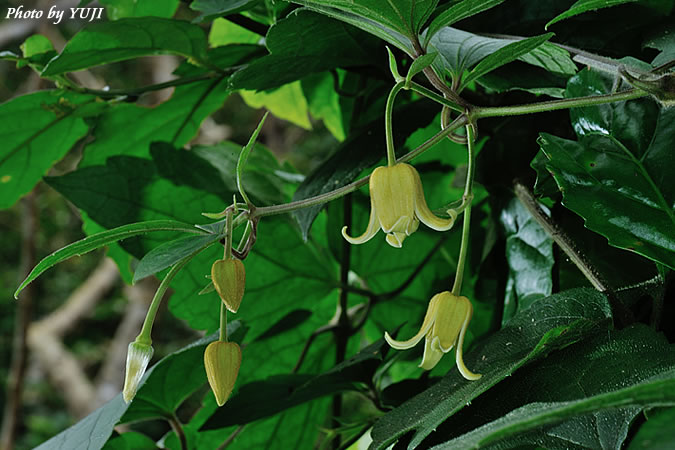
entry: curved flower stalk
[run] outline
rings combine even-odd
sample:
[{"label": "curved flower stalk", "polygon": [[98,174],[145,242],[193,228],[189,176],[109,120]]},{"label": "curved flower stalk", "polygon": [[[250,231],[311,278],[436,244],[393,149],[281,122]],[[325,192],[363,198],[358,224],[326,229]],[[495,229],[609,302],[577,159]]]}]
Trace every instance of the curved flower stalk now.
[{"label": "curved flower stalk", "polygon": [[367,229],[361,236],[353,237],[347,234],[347,226],[343,227],[342,234],[347,241],[353,244],[361,244],[367,242],[381,229],[386,233],[386,241],[393,247],[401,248],[405,238],[417,230],[420,221],[431,228],[438,231],[447,231],[453,226],[457,216],[457,211],[451,209],[447,211],[450,217],[446,219],[435,216],[428,206],[425,199],[421,180],[417,171],[413,166],[403,163],[399,163],[389,167],[377,167],[370,176],[369,184],[371,199],[371,213]]},{"label": "curved flower stalk", "polygon": [[456,364],[461,374],[468,380],[478,380],[482,375],[473,373],[464,365],[462,348],[466,331],[473,312],[472,306],[468,298],[463,296],[456,296],[447,290],[432,297],[430,302],[421,328],[417,334],[408,340],[404,341],[396,341],[385,331],[385,339],[392,348],[399,350],[412,348],[425,338],[425,347],[422,361],[419,366],[426,370],[431,370],[439,361],[444,354],[448,352],[456,345]]}]

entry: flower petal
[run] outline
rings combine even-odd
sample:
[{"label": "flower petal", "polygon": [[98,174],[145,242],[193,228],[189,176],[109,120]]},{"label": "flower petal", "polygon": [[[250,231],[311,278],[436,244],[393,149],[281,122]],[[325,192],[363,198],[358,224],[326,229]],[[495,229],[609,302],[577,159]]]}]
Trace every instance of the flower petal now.
[{"label": "flower petal", "polygon": [[468,298],[461,296],[456,296],[449,292],[445,291],[436,295],[439,299],[439,303],[436,320],[432,332],[433,336],[438,337],[440,349],[444,352],[450,351],[458,340],[459,334],[467,316],[471,317],[472,306]]},{"label": "flower petal", "polygon": [[422,368],[425,370],[429,370],[433,369],[440,360],[444,354],[444,353],[440,348],[437,337],[432,337],[429,334],[425,340],[425,347],[422,360],[418,367]]},{"label": "flower petal", "polygon": [[463,345],[465,334],[472,316],[473,309],[469,302],[470,307],[466,316],[459,335],[457,343],[456,356],[456,363],[459,371],[465,379],[473,381],[478,379],[483,376],[480,374],[476,374],[472,372],[468,369],[464,363],[463,358]]},{"label": "flower petal", "polygon": [[451,209],[447,211],[450,216],[448,219],[438,217],[430,210],[426,202],[420,176],[415,172],[416,177],[415,198],[415,212],[420,221],[429,227],[437,231],[447,231],[453,226],[457,217],[457,213]]},{"label": "flower petal", "polygon": [[399,350],[408,349],[414,346],[426,335],[427,335],[433,325],[436,318],[436,312],[438,308],[438,300],[435,295],[430,302],[422,325],[418,333],[411,338],[405,341],[399,341],[395,340],[385,331],[385,339],[392,348]]},{"label": "flower petal", "polygon": [[393,232],[391,233],[387,233],[386,238],[386,242],[393,247],[398,248],[402,248],[402,247],[403,242],[407,236],[405,233],[397,232]]},{"label": "flower petal", "polygon": [[367,228],[364,233],[360,236],[356,237],[352,237],[347,234],[347,226],[342,227],[342,235],[349,243],[354,244],[361,244],[366,242],[372,238],[379,230],[380,226],[374,202],[371,197],[371,212],[369,222]]}]

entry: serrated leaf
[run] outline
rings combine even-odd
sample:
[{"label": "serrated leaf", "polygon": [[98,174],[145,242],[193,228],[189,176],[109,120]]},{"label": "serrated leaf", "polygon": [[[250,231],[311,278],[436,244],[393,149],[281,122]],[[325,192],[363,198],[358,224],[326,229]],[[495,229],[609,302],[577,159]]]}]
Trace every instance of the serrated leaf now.
[{"label": "serrated leaf", "polygon": [[40,261],[16,290],[15,297],[17,297],[20,291],[28,284],[49,268],[65,260],[74,256],[80,256],[93,250],[109,244],[131,237],[157,231],[173,231],[185,233],[201,233],[196,228],[190,225],[175,221],[167,220],[157,220],[130,224],[115,228],[91,235],[58,250]]},{"label": "serrated leaf", "polygon": [[493,70],[519,58],[533,51],[553,36],[553,32],[542,35],[533,37],[510,43],[492,53],[480,61],[462,81],[463,85],[468,85],[468,84]]},{"label": "serrated leaf", "polygon": [[506,235],[506,257],[509,267],[509,273],[506,285],[502,323],[506,323],[519,311],[526,308],[537,299],[551,295],[553,286],[551,273],[554,261],[553,256],[552,239],[524,207],[521,202],[514,198],[500,214],[500,220]]},{"label": "serrated leaf", "polygon": [[[460,445],[471,447],[478,438],[482,444],[491,444],[490,448],[510,448],[522,445],[535,444],[550,448],[562,447],[573,443],[584,448],[621,448],[631,425],[642,409],[659,403],[655,398],[652,405],[645,401],[632,403],[625,391],[662,379],[675,379],[675,356],[670,345],[663,336],[643,325],[639,324],[619,331],[610,331],[557,352],[506,381],[443,426],[444,431],[462,421],[472,421],[475,414],[493,405],[482,425],[465,434],[455,433],[456,438],[443,445],[449,447]],[[553,402],[550,414],[541,415],[536,406],[542,402]],[[569,409],[558,407],[573,404],[587,404],[588,409],[573,408]],[[620,398],[623,391],[625,404],[607,402],[607,398]],[[508,419],[517,417],[517,425],[504,427]],[[521,396],[513,396],[512,392],[522,392]],[[552,379],[557,381],[552,385],[546,383]],[[512,410],[505,418],[501,416]]]},{"label": "serrated leaf", "polygon": [[141,18],[126,18],[115,21],[91,24],[76,34],[66,45],[60,55],[50,61],[43,71],[42,76],[51,76],[85,69],[91,67],[136,58],[142,56],[160,54],[174,54],[201,61],[206,61],[207,40],[203,30],[196,25],[181,21],[154,17],[145,17]]},{"label": "serrated leaf", "polygon": [[0,105],[0,121],[3,125],[0,135],[3,144],[0,150],[0,186],[2,190],[0,197],[0,208],[9,208],[23,195],[30,191],[51,166],[62,158],[79,139],[86,135],[89,128],[83,119],[78,109],[94,103],[96,98],[89,95],[53,90],[33,93],[15,98]]},{"label": "serrated leaf", "polygon": [[634,2],[638,0],[579,0],[572,5],[569,9],[557,16],[546,24],[546,29],[553,24],[566,19],[570,17],[590,11],[595,11],[600,9]]},{"label": "serrated leaf", "polygon": [[372,430],[373,448],[384,448],[404,434],[415,430],[408,448],[414,448],[447,418],[461,409],[475,398],[526,364],[543,357],[555,349],[564,347],[607,326],[611,313],[607,300],[601,293],[588,289],[574,289],[538,300],[527,309],[519,313],[503,328],[466,354],[464,358],[466,365],[484,376],[479,381],[467,381],[456,371],[450,371],[441,381],[384,416],[376,423]]},{"label": "serrated leaf", "polygon": [[161,271],[169,267],[188,256],[204,249],[217,241],[224,236],[215,234],[214,235],[198,236],[188,236],[167,242],[154,248],[141,259],[134,273],[133,283]]},{"label": "serrated leaf", "polygon": [[451,26],[455,23],[501,4],[504,0],[464,0],[454,4],[436,16],[429,25],[426,31],[425,44],[428,44],[429,40],[442,28]]}]

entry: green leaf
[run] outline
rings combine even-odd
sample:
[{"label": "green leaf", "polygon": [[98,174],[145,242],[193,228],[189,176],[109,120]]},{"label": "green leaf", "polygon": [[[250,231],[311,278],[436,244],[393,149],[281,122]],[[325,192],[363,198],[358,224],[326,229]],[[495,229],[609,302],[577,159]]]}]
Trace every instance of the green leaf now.
[{"label": "green leaf", "polygon": [[574,289],[538,300],[527,309],[519,313],[499,331],[468,352],[464,358],[467,365],[473,371],[484,375],[478,381],[467,381],[455,370],[450,371],[441,381],[384,416],[376,423],[372,430],[373,448],[384,448],[407,432],[414,431],[409,447],[414,448],[447,418],[457,412],[474,399],[526,364],[541,358],[557,348],[564,347],[607,326],[611,315],[607,299],[596,291],[588,289]]},{"label": "green leaf", "polygon": [[435,59],[438,55],[437,53],[428,53],[414,59],[406,76],[406,81],[410,82],[415,75],[421,72],[426,68],[432,64]]},{"label": "green leaf", "polygon": [[88,128],[78,108],[90,105],[95,101],[95,97],[91,96],[55,90],[33,93],[15,98],[0,105],[0,121],[3,125],[0,131],[0,139],[3,143],[0,149],[0,185],[2,189],[0,204],[1,209],[10,207],[23,195],[30,191],[53,164],[60,160],[77,141],[87,134]]},{"label": "green leaf", "polygon": [[675,59],[675,25],[671,24],[665,26],[662,28],[644,43],[645,48],[646,47],[660,50],[660,53],[656,56],[652,62],[652,66],[659,66]]},{"label": "green leaf", "polygon": [[584,218],[586,227],[606,237],[611,245],[629,250],[675,269],[675,241],[671,231],[675,225],[675,214],[670,196],[666,199],[666,191],[655,183],[663,183],[665,179],[655,177],[656,173],[666,168],[650,167],[644,163],[662,161],[672,168],[672,156],[669,147],[672,137],[663,136],[672,133],[670,125],[675,118],[675,114],[665,113],[661,123],[663,140],[655,139],[656,146],[650,148],[647,158],[637,159],[624,145],[610,137],[596,136],[586,138],[580,142],[570,141],[542,133],[539,140],[540,147],[550,162],[545,166],[552,174],[563,194],[564,205]]},{"label": "green leaf", "polygon": [[302,0],[298,2],[309,7],[316,8],[337,10],[347,14],[357,16],[362,20],[374,22],[382,27],[396,32],[409,38],[416,38],[423,25],[436,7],[438,0],[399,0],[395,1],[385,0]]},{"label": "green leaf", "polygon": [[133,283],[154,274],[169,267],[188,256],[203,250],[223,237],[223,235],[214,234],[205,236],[188,236],[167,242],[154,248],[143,257],[139,263],[134,273]]},{"label": "green leaf", "polygon": [[117,241],[142,234],[158,231],[173,231],[187,233],[202,233],[198,229],[190,225],[175,221],[169,220],[157,220],[130,224],[104,231],[84,238],[58,250],[40,261],[16,290],[15,295],[17,299],[20,291],[28,284],[49,268],[65,260],[74,256],[80,256],[93,250]]},{"label": "green leaf", "polygon": [[454,4],[436,16],[429,25],[425,33],[425,47],[433,36],[442,28],[451,26],[455,23],[501,4],[505,0],[464,0]]},{"label": "green leaf", "polygon": [[[542,45],[537,46],[529,52],[519,54],[515,59],[564,75],[570,75],[576,73],[576,66],[567,52],[545,42],[551,35],[544,35],[520,40],[492,38],[478,35],[453,28],[447,27],[440,30],[430,41],[430,50],[437,50],[440,56],[433,65],[440,71],[446,70],[456,79],[484,59],[488,59],[488,63],[482,63],[482,67],[492,70],[488,65],[497,64],[494,68],[501,66],[500,61],[496,56],[491,56],[504,47],[528,41],[524,46],[529,46],[538,42],[543,41]],[[511,57],[516,50],[522,50],[521,46],[513,46],[507,56]]]},{"label": "green leaf", "polygon": [[[170,142],[174,147],[180,148],[192,139],[198,131],[202,121],[216,110],[220,108],[230,92],[227,87],[227,79],[217,78],[177,87],[169,100],[151,109],[133,104],[125,103],[117,104],[110,108],[101,116],[93,134],[96,139],[86,147],[80,167],[104,164],[109,157],[121,154],[131,156],[148,157],[151,142],[158,141]],[[125,130],[124,139],[119,139],[119,130]]]},{"label": "green leaf", "polygon": [[261,0],[194,0],[190,5],[190,9],[203,13],[194,21],[202,21],[207,19],[211,19],[237,13],[249,9],[259,2]]},{"label": "green leaf", "polygon": [[670,372],[668,379],[657,379],[613,392],[593,396],[580,400],[569,402],[531,404],[518,409],[508,414],[501,419],[474,432],[433,448],[438,449],[465,448],[478,448],[540,427],[558,423],[565,419],[588,413],[630,407],[644,407],[652,405],[675,405],[675,374]]},{"label": "green leaf", "polygon": [[672,426],[675,421],[675,407],[654,413],[640,428],[637,433],[628,446],[628,450],[665,449],[675,447],[675,430]]},{"label": "green leaf", "polygon": [[267,90],[298,80],[312,73],[333,69],[337,67],[372,65],[380,48],[380,43],[363,32],[341,22],[305,9],[300,9],[293,12],[270,28],[265,41],[271,54],[257,60],[233,75],[231,81],[232,89]]},{"label": "green leaf", "polygon": [[165,0],[161,1],[151,0],[101,0],[100,3],[106,6],[107,15],[110,20],[117,20],[128,17],[139,17],[150,16],[168,18],[172,17],[178,8],[179,0]]},{"label": "green leaf", "polygon": [[202,428],[206,430],[234,425],[240,425],[273,415],[297,405],[325,396],[346,391],[358,391],[359,384],[370,382],[375,371],[381,362],[388,346],[382,339],[365,348],[355,355],[326,372],[319,375],[303,374],[276,375],[263,380],[253,382],[240,387],[237,393],[206,422]]},{"label": "green leaf", "polygon": [[249,107],[256,109],[264,108],[280,119],[288,121],[300,127],[308,130],[312,128],[308,115],[309,111],[307,102],[303,95],[301,85],[299,81],[295,81],[270,91],[263,91],[259,92],[249,91],[238,91],[242,98]]},{"label": "green leaf", "polygon": [[[300,200],[322,194],[350,183],[365,169],[371,167],[385,156],[385,147],[383,118],[372,122],[356,132],[351,134],[349,138],[339,145],[338,149],[331,156],[312,172],[298,188],[295,193],[294,200]],[[438,111],[437,107],[429,102],[421,101],[397,109],[394,114],[394,144],[399,150],[399,154],[403,153],[403,144],[410,133],[429,124]],[[313,222],[323,205],[296,210],[293,214],[299,223],[304,237],[306,237]]]},{"label": "green leaf", "polygon": [[246,203],[250,205],[250,200],[245,191],[243,183],[243,177],[245,168],[250,154],[255,146],[258,136],[268,114],[266,112],[261,119],[258,125],[251,135],[247,144],[242,149],[239,156],[236,167],[236,177],[237,187],[241,196],[243,197]]},{"label": "green leaf", "polygon": [[546,29],[553,24],[566,19],[570,17],[590,11],[595,11],[600,9],[634,2],[638,0],[579,0],[572,5],[569,9],[557,16],[546,24]]},{"label": "green leaf", "polygon": [[223,18],[217,18],[212,23],[208,38],[209,45],[212,47],[217,47],[232,44],[257,44],[261,41],[263,37]]},{"label": "green leaf", "polygon": [[42,73],[43,76],[51,76],[85,69],[91,67],[136,58],[142,56],[160,54],[174,54],[200,61],[206,61],[207,38],[199,26],[182,21],[153,17],[142,18],[126,18],[111,22],[96,23],[88,26],[79,32],[68,42],[59,56],[51,60]]},{"label": "green leaf", "polygon": [[334,88],[334,78],[328,72],[307,75],[301,81],[302,93],[307,102],[310,113],[314,118],[322,120],[325,126],[338,141],[343,141],[346,136],[346,126],[343,122],[342,109],[340,102],[340,96]]},{"label": "green leaf", "polygon": [[553,36],[553,33],[546,34],[525,39],[511,43],[495,51],[480,61],[463,80],[463,84],[466,85],[495,69],[510,62],[515,60],[536,49]]},{"label": "green leaf", "polygon": [[54,48],[51,42],[48,38],[44,36],[39,34],[35,34],[26,39],[20,47],[23,53],[24,58],[29,58],[36,55],[54,51]]},{"label": "green leaf", "polygon": [[156,442],[144,434],[133,431],[127,431],[108,441],[103,448],[103,450],[155,450],[157,447]]},{"label": "green leaf", "polygon": [[553,286],[551,273],[554,262],[553,256],[552,239],[525,208],[519,200],[514,197],[500,215],[500,220],[506,235],[506,257],[509,267],[509,274],[506,285],[502,323],[506,323],[519,311],[526,308],[537,299],[551,295]]},{"label": "green leaf", "polygon": [[[482,444],[499,442],[501,448],[535,444],[550,448],[563,447],[573,442],[586,448],[621,448],[633,421],[643,407],[657,406],[644,400],[632,403],[624,391],[665,378],[675,379],[675,356],[671,346],[663,336],[641,324],[618,331],[612,331],[561,350],[502,383],[443,426],[445,430],[458,426],[461,420],[470,421],[471,412],[486,411],[485,424],[448,442],[442,446],[471,448],[479,438]],[[552,405],[550,413],[543,414],[536,406],[544,403]],[[620,399],[623,392],[626,404],[607,402],[609,398]],[[513,396],[512,392],[522,392],[520,396]],[[553,379],[557,381],[552,385],[548,383]],[[517,417],[513,424],[508,420]]]}]

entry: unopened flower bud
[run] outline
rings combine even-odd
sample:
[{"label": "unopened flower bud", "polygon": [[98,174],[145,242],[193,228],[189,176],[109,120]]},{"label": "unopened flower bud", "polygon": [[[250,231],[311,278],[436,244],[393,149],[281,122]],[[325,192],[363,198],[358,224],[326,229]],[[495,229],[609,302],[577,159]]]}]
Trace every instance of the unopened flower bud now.
[{"label": "unopened flower bud", "polygon": [[204,362],[209,384],[215,396],[218,405],[221,406],[227,401],[234,387],[241,364],[242,354],[239,345],[233,342],[215,341],[208,345],[204,354]]},{"label": "unopened flower bud", "polygon": [[125,382],[123,392],[123,397],[126,403],[129,403],[134,397],[138,388],[141,379],[145,372],[149,362],[151,359],[154,351],[151,345],[135,342],[129,343],[126,364]]},{"label": "unopened flower bud", "polygon": [[245,268],[243,263],[238,259],[224,259],[215,261],[211,270],[211,275],[213,284],[220,297],[229,311],[236,313],[241,303],[244,294],[245,286]]}]

